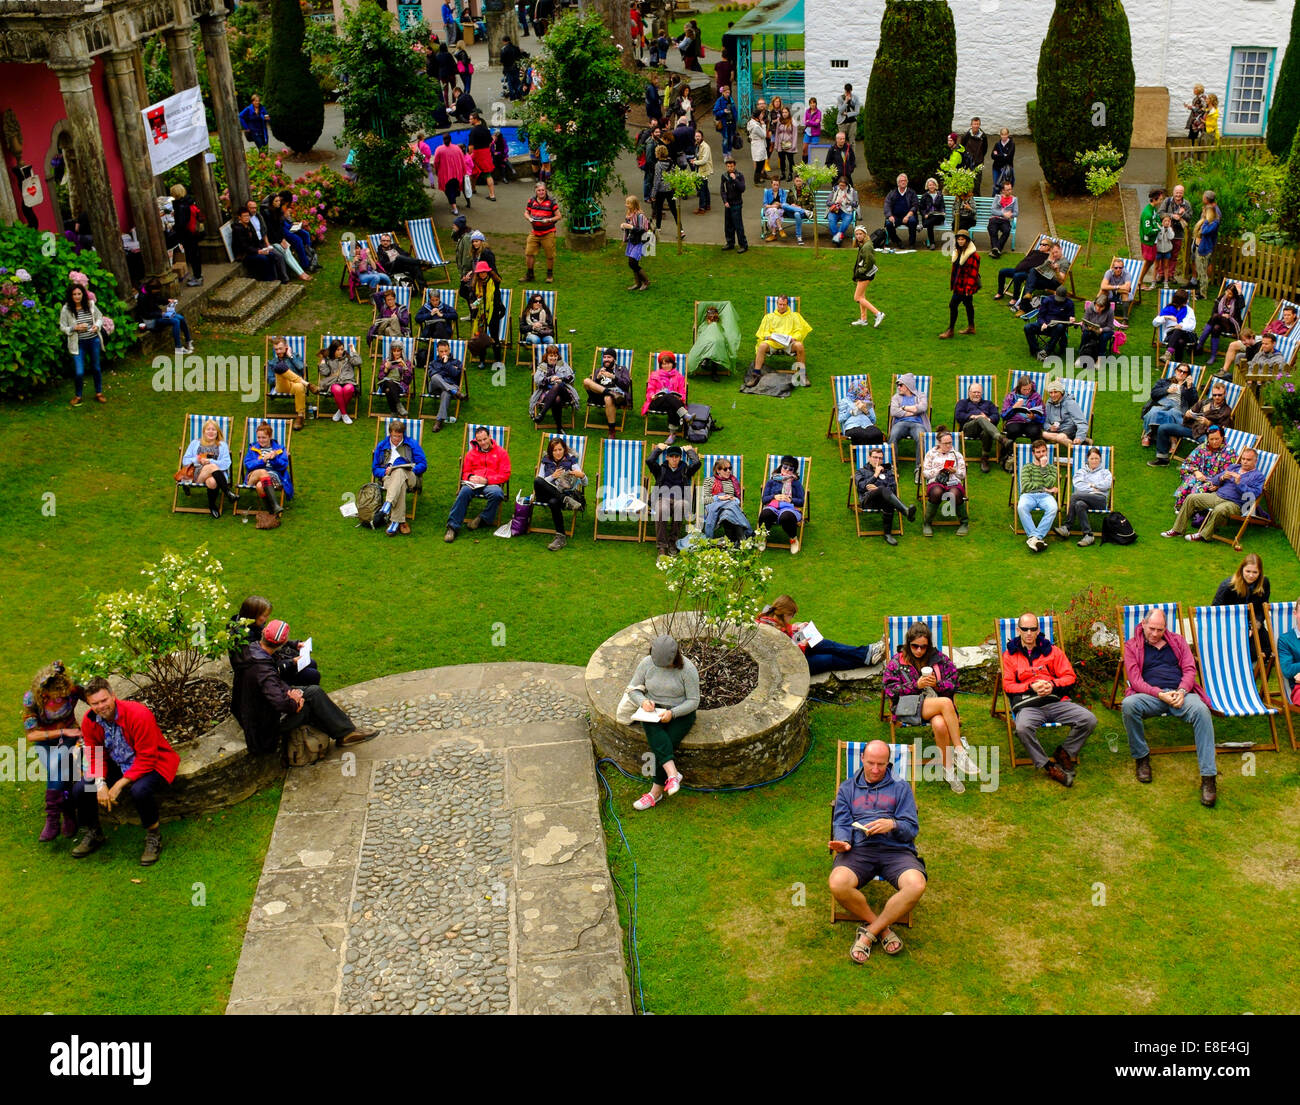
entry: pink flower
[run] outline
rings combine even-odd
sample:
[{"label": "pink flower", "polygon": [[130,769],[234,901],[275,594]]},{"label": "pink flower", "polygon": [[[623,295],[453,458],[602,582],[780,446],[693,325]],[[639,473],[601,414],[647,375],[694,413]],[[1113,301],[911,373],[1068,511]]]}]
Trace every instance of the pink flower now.
[{"label": "pink flower", "polygon": [[275,162],[275,168],[278,169],[282,168],[282,161],[278,159]]},{"label": "pink flower", "polygon": [[116,325],[112,317],[105,315],[101,325],[104,333],[111,336],[114,333]]},{"label": "pink flower", "polygon": [[87,289],[89,288],[89,280],[86,274],[77,270],[72,270],[69,274],[69,279],[72,283],[77,284]]},{"label": "pink flower", "polygon": [[314,193],[315,198],[319,199],[322,198],[322,194],[321,190],[317,189]]}]

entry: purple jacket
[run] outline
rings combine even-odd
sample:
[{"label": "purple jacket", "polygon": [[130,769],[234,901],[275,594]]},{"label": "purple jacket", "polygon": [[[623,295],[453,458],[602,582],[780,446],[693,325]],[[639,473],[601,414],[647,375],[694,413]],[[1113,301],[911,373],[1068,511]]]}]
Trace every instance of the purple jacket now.
[{"label": "purple jacket", "polygon": [[[882,675],[883,688],[891,703],[891,710],[902,696],[922,693],[916,684],[921,675],[919,669],[913,667],[900,649],[897,655],[891,658],[886,665]],[[958,673],[952,661],[940,650],[936,654],[931,666],[935,669],[936,684],[934,690],[939,697],[953,698],[958,688]]]},{"label": "purple jacket", "polygon": [[[1156,696],[1161,689],[1146,682],[1142,677],[1145,638],[1140,626],[1136,634],[1125,643],[1123,651],[1124,667],[1127,684],[1125,695],[1139,693]],[[1205,692],[1196,677],[1195,661],[1185,640],[1177,633],[1166,631],[1165,641],[1174,654],[1183,674],[1179,686],[1183,691],[1193,691],[1200,696],[1207,706],[1211,705]]]}]

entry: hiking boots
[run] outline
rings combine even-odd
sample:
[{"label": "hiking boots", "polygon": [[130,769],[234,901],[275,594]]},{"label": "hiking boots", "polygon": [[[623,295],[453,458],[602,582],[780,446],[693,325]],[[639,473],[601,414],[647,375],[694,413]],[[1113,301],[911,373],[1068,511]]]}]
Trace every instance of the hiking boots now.
[{"label": "hiking boots", "polygon": [[1058,745],[1055,750],[1052,757],[1066,772],[1073,773],[1077,772],[1078,766],[1078,761],[1071,756],[1064,748],[1063,745]]},{"label": "hiking boots", "polygon": [[106,837],[99,828],[87,828],[81,839],[71,850],[71,856],[75,859],[85,858],[96,851],[106,843]]},{"label": "hiking boots", "polygon": [[1067,788],[1072,787],[1075,779],[1074,773],[1066,770],[1053,760],[1049,760],[1044,766],[1044,770],[1047,777]]},{"label": "hiking boots", "polygon": [[1212,808],[1216,805],[1217,797],[1217,789],[1216,776],[1201,776],[1200,801],[1203,807]]},{"label": "hiking boots", "polygon": [[159,829],[146,830],[144,849],[139,862],[141,866],[150,866],[156,863],[163,846]]},{"label": "hiking boots", "polygon": [[1149,755],[1138,757],[1135,761],[1135,771],[1137,780],[1141,783],[1149,784],[1152,780],[1152,769]]}]

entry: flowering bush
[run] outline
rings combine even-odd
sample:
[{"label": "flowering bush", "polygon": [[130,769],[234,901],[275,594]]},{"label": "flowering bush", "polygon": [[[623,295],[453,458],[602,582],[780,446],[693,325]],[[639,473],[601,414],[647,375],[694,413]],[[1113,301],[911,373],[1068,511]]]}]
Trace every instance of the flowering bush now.
[{"label": "flowering bush", "polygon": [[[247,154],[250,194],[260,205],[269,193],[287,191],[292,193],[294,219],[302,222],[317,243],[325,242],[329,219],[357,222],[361,221],[353,185],[331,168],[320,168],[291,181],[283,166],[291,151],[285,150],[275,153],[268,150],[250,150]],[[227,188],[221,192],[220,201],[228,212],[232,210],[229,192]]]},{"label": "flowering bush", "polygon": [[1262,389],[1261,400],[1264,405],[1272,408],[1271,418],[1278,433],[1284,440],[1289,450],[1300,460],[1300,395],[1297,391],[1293,375],[1288,371],[1279,373],[1274,381],[1267,384]]},{"label": "flowering bush", "polygon": [[294,183],[295,190],[304,189],[320,209],[320,213],[328,220],[357,226],[365,221],[364,213],[358,200],[354,185],[332,168],[323,167],[298,178]]},{"label": "flowering bush", "polygon": [[[674,557],[662,557],[657,562],[657,569],[665,574],[667,588],[673,597],[673,605],[665,620],[664,632],[717,643],[728,648],[744,647],[756,631],[756,618],[760,610],[765,586],[773,570],[762,562],[767,530],[761,527],[756,534],[737,545],[721,540],[694,542]],[[695,623],[688,629],[686,624],[691,618]]]},{"label": "flowering bush", "polygon": [[116,293],[114,277],[103,267],[94,251],[77,252],[65,238],[24,226],[0,227],[0,398],[24,398],[61,377],[70,367],[62,334],[58,331],[58,319],[69,285],[74,279],[90,291],[104,316],[104,352],[107,359],[123,356],[129,345],[128,309]]},{"label": "flowering bush", "polygon": [[1111,586],[1094,584],[1072,596],[1064,608],[1057,613],[1057,644],[1066,650],[1076,671],[1077,681],[1075,697],[1090,698],[1099,701],[1109,693],[1122,648],[1116,629],[1117,609],[1127,603]]},{"label": "flowering bush", "polygon": [[166,552],[158,563],[140,571],[147,581],[143,591],[101,594],[91,603],[92,613],[76,621],[84,642],[77,669],[85,678],[114,675],[132,678],[143,674],[151,702],[171,714],[183,705],[184,688],[205,661],[221,657],[236,641],[230,623],[230,601],[221,577],[222,565],[203,545],[190,555]]}]

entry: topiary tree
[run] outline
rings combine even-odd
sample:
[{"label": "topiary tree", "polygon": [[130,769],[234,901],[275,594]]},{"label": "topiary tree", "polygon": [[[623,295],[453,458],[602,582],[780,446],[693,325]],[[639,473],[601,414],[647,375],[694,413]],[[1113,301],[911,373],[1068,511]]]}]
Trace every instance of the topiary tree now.
[{"label": "topiary tree", "polygon": [[424,175],[420,164],[409,156],[412,128],[437,129],[431,114],[442,103],[437,83],[426,78],[420,57],[395,29],[391,15],[372,3],[361,3],[345,16],[337,46],[337,69],[348,78],[341,100],[344,110],[344,138],[352,147],[357,178],[356,199],[372,226],[386,228],[429,212],[429,198],[423,187]]},{"label": "topiary tree", "polygon": [[599,15],[585,16],[570,13],[553,25],[545,38],[544,83],[525,100],[520,113],[527,129],[548,142],[554,168],[551,187],[557,193],[571,229],[584,230],[604,218],[599,202],[611,190],[615,158],[621,150],[632,148],[624,121],[628,105],[641,101],[644,83],[624,67],[618,50]]},{"label": "topiary tree", "polygon": [[882,19],[879,45],[869,77],[864,107],[859,120],[859,133],[863,135],[866,165],[877,181],[891,181],[902,171],[918,182],[932,174],[946,152],[945,139],[951,128],[954,112],[957,63],[954,18],[946,0],[887,0]]},{"label": "topiary tree", "polygon": [[[1280,160],[1286,158],[1291,150],[1292,140],[1300,123],[1300,4],[1293,9],[1289,42],[1277,78],[1270,108],[1266,138],[1267,147],[1274,156]],[[1220,132],[1222,134],[1222,114]]]},{"label": "topiary tree", "polygon": [[1131,143],[1135,92],[1135,81],[1129,23],[1121,0],[1058,0],[1039,54],[1034,135],[1039,162],[1046,180],[1060,194],[1079,194],[1085,190],[1085,170],[1075,157],[1108,142],[1121,156],[1120,165],[1126,162]]},{"label": "topiary tree", "polygon": [[1100,199],[1118,185],[1122,172],[1123,159],[1113,147],[1105,143],[1096,149],[1083,152],[1075,158],[1085,172],[1085,187],[1092,200],[1085,259],[1085,264],[1090,264],[1095,226]]},{"label": "topiary tree", "polygon": [[293,151],[308,152],[320,137],[324,127],[324,100],[318,83],[311,71],[310,59],[303,48],[305,24],[299,0],[271,0],[271,38],[264,79],[264,95],[271,133]]},{"label": "topiary tree", "polygon": [[1300,127],[1292,138],[1290,154],[1280,192],[1277,216],[1278,227],[1289,243],[1294,245],[1300,243]]}]

